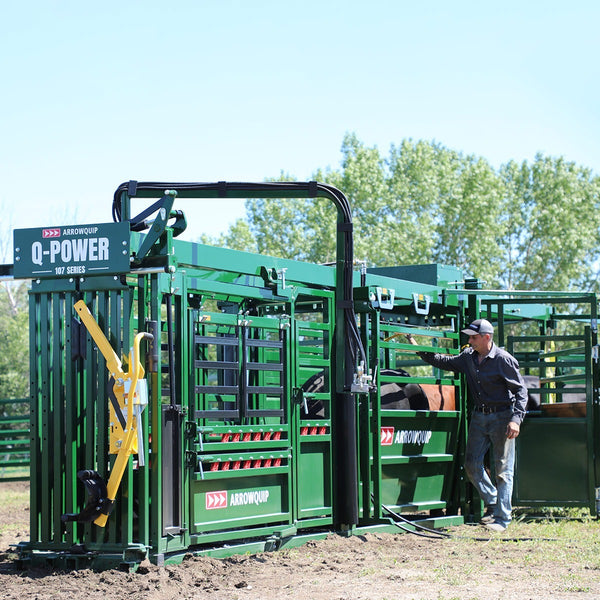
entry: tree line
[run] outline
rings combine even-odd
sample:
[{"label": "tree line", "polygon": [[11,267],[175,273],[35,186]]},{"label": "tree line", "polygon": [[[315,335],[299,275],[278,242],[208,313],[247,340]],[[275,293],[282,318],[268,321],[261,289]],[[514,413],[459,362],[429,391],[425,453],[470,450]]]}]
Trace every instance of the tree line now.
[{"label": "tree line", "polygon": [[[341,168],[335,169],[318,169],[311,178],[337,186],[347,195],[353,208],[356,259],[365,259],[370,266],[437,263],[460,267],[465,274],[484,280],[487,288],[554,290],[597,290],[600,252],[600,178],[589,169],[563,159],[538,154],[532,162],[510,161],[496,169],[484,158],[455,151],[435,142],[404,140],[385,155],[376,147],[368,147],[353,134],[347,134],[343,140]],[[318,199],[296,200],[248,199],[246,203],[246,219],[240,219],[224,234],[215,238],[204,236],[201,241],[230,248],[319,263],[332,262],[335,258],[336,211],[329,201]],[[290,175],[282,174],[279,179],[291,180]]]},{"label": "tree line", "polygon": [[[311,178],[336,186],[347,195],[353,208],[355,257],[375,266],[438,263],[459,267],[467,275],[484,280],[486,288],[598,291],[598,271],[600,263],[600,178],[590,170],[561,158],[537,155],[532,163],[510,161],[495,170],[485,158],[461,153],[434,142],[404,139],[384,156],[377,147],[366,146],[352,133],[343,138],[341,166],[337,169],[318,169]],[[319,199],[292,200],[250,199],[246,201],[246,218],[238,220],[225,234],[216,238],[203,237],[202,242],[268,255],[320,263],[335,261],[336,213],[332,203]],[[27,287],[26,282],[0,283],[0,398],[15,398],[28,396],[28,342]],[[293,181],[293,177],[283,173],[276,179]]]}]

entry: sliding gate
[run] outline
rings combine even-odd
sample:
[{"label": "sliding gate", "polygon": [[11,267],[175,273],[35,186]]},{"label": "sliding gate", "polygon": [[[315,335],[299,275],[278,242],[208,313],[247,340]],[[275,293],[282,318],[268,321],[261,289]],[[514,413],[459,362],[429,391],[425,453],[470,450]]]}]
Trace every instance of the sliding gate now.
[{"label": "sliding gate", "polygon": [[[194,545],[257,537],[269,532],[278,537],[286,537],[303,528],[331,525],[333,521],[331,427],[331,398],[332,390],[331,351],[333,339],[333,291],[303,289],[293,303],[257,305],[245,314],[238,311],[238,305],[232,313],[192,309],[189,314],[190,339],[193,346],[190,376],[190,412],[186,427],[187,450],[186,459],[190,480],[190,543]],[[310,387],[317,380],[319,388]]]},{"label": "sliding gate", "polygon": [[548,295],[532,294],[506,300],[484,300],[488,316],[498,322],[498,344],[503,345],[517,358],[529,389],[529,406],[517,443],[514,494],[514,505],[519,506],[582,506],[596,514],[600,481],[598,454],[599,447],[599,380],[597,316],[597,297],[592,294]]},{"label": "sliding gate", "polygon": [[[423,286],[431,296],[405,293],[400,286],[392,293],[377,287],[358,290],[357,297],[371,298],[370,310],[361,313],[362,333],[374,379],[373,391],[362,399],[360,407],[361,446],[360,455],[362,516],[365,521],[385,519],[391,510],[423,519],[423,513],[436,517],[447,516],[447,525],[454,519],[460,523],[459,508],[465,509],[462,467],[464,460],[464,400],[460,378],[455,374],[434,369],[415,356],[415,351],[437,352],[453,355],[460,353],[458,326],[460,322],[458,307],[435,301],[436,289]],[[404,337],[410,332],[419,343],[414,347]]]}]

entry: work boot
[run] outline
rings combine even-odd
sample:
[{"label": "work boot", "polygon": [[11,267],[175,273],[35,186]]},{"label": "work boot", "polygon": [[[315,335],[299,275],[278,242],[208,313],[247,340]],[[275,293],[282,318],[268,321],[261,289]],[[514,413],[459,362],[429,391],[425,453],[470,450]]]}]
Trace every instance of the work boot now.
[{"label": "work boot", "polygon": [[487,507],[486,507],[485,511],[480,521],[481,524],[486,525],[490,523],[493,523],[495,519],[494,514],[495,509],[495,505],[491,505]]},{"label": "work boot", "polygon": [[489,530],[500,533],[500,532],[504,532],[506,530],[506,526],[505,525],[501,523],[496,521],[492,521],[485,524],[485,527]]}]

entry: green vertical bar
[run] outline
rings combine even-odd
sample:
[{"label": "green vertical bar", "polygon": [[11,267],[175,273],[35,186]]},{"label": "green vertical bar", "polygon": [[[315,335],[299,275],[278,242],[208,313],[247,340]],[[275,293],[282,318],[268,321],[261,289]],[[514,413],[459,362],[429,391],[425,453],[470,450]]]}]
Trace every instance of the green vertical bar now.
[{"label": "green vertical bar", "polygon": [[[90,391],[90,382],[93,377],[93,359],[91,338],[87,332],[80,334],[80,350],[85,358],[81,358],[77,367],[77,389],[70,394],[74,404],[73,419],[73,441],[74,445],[73,452],[75,457],[72,474],[73,493],[75,498],[75,507],[83,508],[86,501],[86,495],[84,487],[77,479],[76,475],[79,469],[93,468],[86,463],[86,447],[85,422],[88,398],[93,397]],[[73,524],[73,530],[75,534],[75,542],[93,539],[88,535],[91,530],[91,525]],[[92,297],[89,293],[84,300],[90,308]],[[74,294],[72,298],[73,305],[82,296]],[[72,315],[76,314],[72,306]],[[89,537],[84,537],[85,533]]]},{"label": "green vertical bar", "polygon": [[[596,360],[592,360],[592,400],[589,406],[591,408],[592,418],[590,422],[594,444],[593,450],[594,454],[594,462],[591,467],[594,472],[594,487],[600,487],[600,408],[599,404],[600,400],[600,357]],[[599,351],[598,344],[598,299],[596,295],[592,294],[590,299],[591,327],[591,341],[592,347]],[[598,502],[600,502],[600,497],[596,502],[592,514],[597,515],[599,509]]]},{"label": "green vertical bar", "polygon": [[[140,468],[137,481],[136,496],[138,500],[138,521],[139,537],[137,541],[144,544],[146,546],[150,546],[149,519],[149,484],[150,480],[149,473],[151,458],[149,452],[148,438],[149,428],[149,415],[153,390],[150,373],[146,372],[145,377],[148,382],[148,405],[142,414],[143,445],[143,449],[145,460],[145,466]],[[137,307],[138,325],[140,331],[146,329],[147,309],[147,302],[151,300],[148,287],[149,281],[148,277],[142,277],[138,289]],[[144,367],[147,368],[147,360]]]},{"label": "green vertical bar", "polygon": [[[96,427],[96,406],[99,402],[102,388],[98,379],[100,374],[105,370],[103,357],[96,347],[89,333],[87,333],[87,360],[85,389],[86,389],[84,406],[82,407],[81,450],[80,468],[89,469],[97,469],[101,477],[106,477],[102,452],[96,453],[96,446],[98,442]],[[100,296],[92,292],[88,296],[86,304],[102,329],[104,324],[101,318],[103,304]],[[102,540],[100,529],[92,524],[85,524],[84,540]],[[103,433],[98,429],[98,437]]]},{"label": "green vertical bar", "polygon": [[[293,522],[300,519],[299,491],[300,433],[300,414],[301,410],[298,404],[290,402],[288,416],[290,441],[292,449],[290,493],[291,501],[291,516]],[[286,349],[288,358],[286,375],[289,389],[288,397],[291,397],[293,388],[299,387],[299,370],[300,366],[298,336],[298,324],[296,320],[296,309],[294,297],[285,310],[290,315],[290,326],[288,330],[287,345]]]},{"label": "green vertical bar", "polygon": [[294,471],[297,454],[294,450],[291,442],[293,435],[292,431],[293,427],[291,404],[290,370],[289,349],[289,333],[290,329],[285,329],[281,327],[282,321],[278,319],[279,336],[282,346],[279,352],[279,360],[283,365],[283,369],[280,375],[280,383],[283,387],[284,392],[281,399],[281,409],[283,410],[288,434],[288,444],[290,444],[290,458],[288,462],[287,477],[287,504],[288,522],[291,523],[295,522],[295,517],[293,513],[295,502],[293,490],[294,480],[295,482]]},{"label": "green vertical bar", "polygon": [[63,360],[64,356],[63,339],[64,330],[63,325],[63,301],[58,293],[53,293],[52,318],[50,326],[51,336],[51,364],[52,414],[52,453],[53,471],[52,475],[53,483],[53,503],[52,526],[53,536],[55,543],[61,541],[61,532],[62,528],[61,517],[64,511],[63,488],[64,446],[64,424],[63,373]]},{"label": "green vertical bar", "polygon": [[[106,365],[106,361],[101,352],[97,351],[97,395],[94,401],[94,414],[96,422],[96,438],[93,444],[97,451],[96,459],[99,471],[105,482],[108,482],[110,475],[110,467],[114,462],[114,456],[109,454],[109,431],[108,396],[108,381],[109,375]],[[120,337],[116,337],[112,328],[110,292],[103,290],[97,290],[97,323],[115,352],[121,359],[121,350],[119,345]],[[113,544],[117,542],[121,528],[118,520],[121,508],[119,503],[120,495],[117,494],[115,507],[108,519],[104,531],[94,526],[95,531],[100,538],[101,532],[106,543]]]},{"label": "green vertical bar", "polygon": [[[373,475],[373,481],[369,482],[372,487],[374,498],[373,516],[378,519],[382,517],[382,484],[381,431],[381,385],[377,384],[375,400],[372,410],[372,417],[373,429],[369,432],[371,440],[372,446],[373,463],[369,470]],[[371,348],[365,345],[367,353],[371,351],[374,363],[378,366],[378,378],[382,367],[379,360],[380,353],[379,344],[382,338],[381,333],[381,329],[380,312],[374,312],[372,317],[373,323],[372,322]],[[364,318],[368,318],[367,314]]]},{"label": "green vertical bar", "polygon": [[[193,380],[189,376],[189,372],[193,365],[191,353],[192,343],[192,337],[188,323],[188,294],[187,279],[184,274],[181,279],[178,301],[177,323],[180,338],[179,349],[180,353],[179,362],[179,383],[177,387],[180,402],[183,410],[187,410],[188,420],[194,421],[194,407],[193,396],[190,392],[190,385],[193,386]],[[191,513],[190,469],[187,465],[185,452],[186,448],[186,437],[184,432],[181,436],[182,444],[180,451],[182,455],[182,488],[181,492],[182,512],[182,526],[185,531],[184,538],[184,543],[186,547],[190,545]]]},{"label": "green vertical bar", "polygon": [[29,336],[30,358],[30,539],[32,543],[40,540],[40,513],[41,507],[38,475],[43,467],[42,461],[40,429],[41,401],[38,359],[40,355],[39,347],[40,305],[40,296],[30,291],[29,300]]},{"label": "green vertical bar", "polygon": [[162,296],[159,292],[157,275],[149,275],[151,301],[150,318],[158,323],[159,338],[157,342],[158,346],[158,362],[156,366],[157,372],[153,374],[152,378],[150,410],[152,440],[151,445],[151,492],[150,503],[151,517],[150,534],[153,548],[158,553],[164,552],[166,541],[162,537],[162,473],[161,469],[162,461],[162,436],[161,379],[162,353],[160,349],[161,341],[160,337],[162,329],[161,324],[161,312]]},{"label": "green vertical bar", "polygon": [[41,471],[37,473],[41,480],[41,538],[42,542],[51,542],[52,489],[52,477],[53,473],[52,464],[51,430],[52,394],[50,385],[49,342],[51,332],[49,323],[51,304],[51,295],[46,293],[41,296],[40,331],[40,366],[41,388],[41,456],[42,460]]},{"label": "green vertical bar", "polygon": [[594,437],[593,386],[593,370],[592,347],[592,331],[590,326],[585,326],[584,331],[585,357],[586,414],[587,452],[588,492],[588,504],[591,514],[595,516],[596,510],[596,497],[595,484],[594,461],[594,447],[595,441]]},{"label": "green vertical bar", "polygon": [[[65,324],[65,387],[66,391],[65,404],[65,432],[64,493],[64,509],[67,514],[77,512],[77,492],[76,488],[77,456],[77,438],[76,431],[79,399],[77,373],[77,366],[81,359],[71,360],[75,334],[79,338],[79,331],[73,331],[72,325],[73,307],[75,300],[73,293],[67,293],[65,297],[65,308],[64,312]],[[74,524],[67,529],[66,541],[70,544],[75,543],[76,526]]]},{"label": "green vertical bar", "polygon": [[[137,325],[133,311],[133,296],[128,293],[122,296],[122,315],[121,311],[121,297],[113,293],[111,308],[111,331],[115,340],[123,340],[120,349],[116,352],[128,356],[133,339],[133,329]],[[134,492],[133,479],[132,459],[130,455],[127,468],[120,486],[121,534],[121,542],[124,547],[132,543],[133,533],[133,496]],[[128,372],[132,373],[133,365],[128,365]],[[130,411],[132,401],[128,407]]]}]

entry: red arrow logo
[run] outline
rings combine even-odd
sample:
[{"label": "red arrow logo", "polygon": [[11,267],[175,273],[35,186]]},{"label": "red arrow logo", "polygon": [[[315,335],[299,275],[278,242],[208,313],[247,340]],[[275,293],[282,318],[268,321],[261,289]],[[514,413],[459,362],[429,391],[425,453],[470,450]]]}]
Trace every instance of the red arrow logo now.
[{"label": "red arrow logo", "polygon": [[219,491],[217,492],[206,492],[206,509],[212,509],[227,508],[227,491]]},{"label": "red arrow logo", "polygon": [[42,229],[42,237],[45,238],[51,238],[60,237],[60,228],[50,228],[46,229]]},{"label": "red arrow logo", "polygon": [[394,427],[381,427],[381,446],[387,446],[392,445],[393,441],[394,433]]}]

